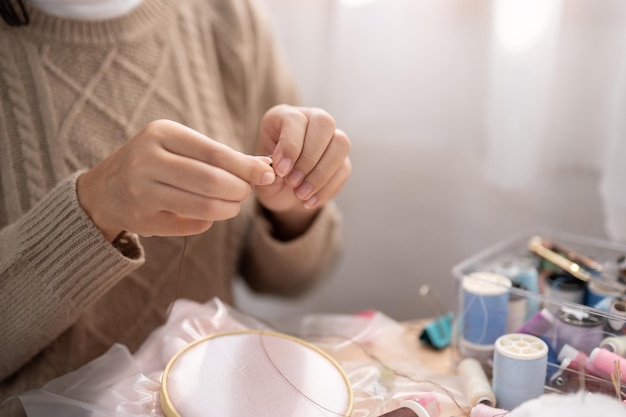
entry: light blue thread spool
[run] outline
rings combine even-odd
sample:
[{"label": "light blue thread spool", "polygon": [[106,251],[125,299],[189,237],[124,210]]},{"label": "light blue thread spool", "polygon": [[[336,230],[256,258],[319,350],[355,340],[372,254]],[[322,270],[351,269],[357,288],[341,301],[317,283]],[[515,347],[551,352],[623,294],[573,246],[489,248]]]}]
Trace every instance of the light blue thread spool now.
[{"label": "light blue thread spool", "polygon": [[498,408],[511,410],[528,400],[536,398],[543,394],[547,368],[548,345],[538,337],[526,334],[513,333],[499,337],[495,344],[493,375],[492,384]]},{"label": "light blue thread spool", "polygon": [[533,315],[539,311],[540,307],[540,298],[532,296],[539,294],[538,262],[535,256],[529,255],[525,255],[520,257],[518,256],[504,260],[494,268],[493,272],[502,274],[511,279],[512,283],[517,286],[530,293],[526,300],[526,313],[524,321],[528,321]]},{"label": "light blue thread spool", "polygon": [[527,307],[525,319],[527,321],[540,310],[540,298],[533,296],[539,294],[538,279],[538,272],[536,266],[534,265],[528,265],[516,275],[512,279],[512,281],[520,285],[532,294],[527,297]]},{"label": "light blue thread spool", "polygon": [[462,282],[463,294],[463,338],[468,342],[475,345],[493,345],[498,337],[506,333],[509,304],[509,290],[512,285],[511,280],[502,274],[483,272],[475,272],[464,277]]}]

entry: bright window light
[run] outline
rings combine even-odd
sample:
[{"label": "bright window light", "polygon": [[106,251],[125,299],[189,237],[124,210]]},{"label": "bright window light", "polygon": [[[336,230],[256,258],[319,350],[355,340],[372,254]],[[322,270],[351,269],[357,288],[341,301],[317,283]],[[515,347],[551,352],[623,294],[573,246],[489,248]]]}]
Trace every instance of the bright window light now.
[{"label": "bright window light", "polygon": [[494,27],[496,40],[507,48],[516,50],[526,48],[541,40],[547,33],[558,21],[561,8],[561,0],[495,0],[494,5]]}]

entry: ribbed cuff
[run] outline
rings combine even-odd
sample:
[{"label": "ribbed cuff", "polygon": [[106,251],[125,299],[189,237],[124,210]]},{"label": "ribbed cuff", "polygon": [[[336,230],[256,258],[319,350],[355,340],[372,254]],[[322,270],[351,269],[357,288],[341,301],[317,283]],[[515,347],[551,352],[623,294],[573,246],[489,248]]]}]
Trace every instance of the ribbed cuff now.
[{"label": "ribbed cuff", "polygon": [[143,249],[137,244],[140,256],[135,259],[124,256],[107,241],[81,208],[76,197],[76,178],[81,173],[77,173],[60,183],[18,221],[2,229],[0,271],[0,379],[13,373],[50,343],[77,320],[83,310],[105,293],[131,271],[139,267],[144,261]]},{"label": "ribbed cuff", "polygon": [[134,259],[125,256],[106,240],[80,206],[76,194],[76,180],[80,173],[76,173],[53,189],[44,200],[29,212],[21,226],[18,245],[28,253],[28,265],[29,275],[35,277],[46,277],[34,285],[42,285],[56,300],[63,300],[75,306],[91,302],[105,292],[130,271],[140,266],[144,260],[143,250],[136,240],[133,241],[138,255]]}]

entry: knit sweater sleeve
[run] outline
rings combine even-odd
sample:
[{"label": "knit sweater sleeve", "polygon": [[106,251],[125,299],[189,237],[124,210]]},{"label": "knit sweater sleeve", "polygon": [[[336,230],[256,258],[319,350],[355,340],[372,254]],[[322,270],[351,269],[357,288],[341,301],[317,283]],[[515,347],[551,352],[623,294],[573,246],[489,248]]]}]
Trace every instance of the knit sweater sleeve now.
[{"label": "knit sweater sleeve", "polygon": [[313,223],[304,234],[290,241],[281,241],[274,238],[272,225],[258,209],[249,234],[248,249],[242,263],[242,274],[251,289],[256,291],[290,296],[299,295],[309,289],[327,274],[336,263],[343,248],[343,241],[341,231],[341,217],[334,203],[329,203],[318,214]]},{"label": "knit sweater sleeve", "polygon": [[9,376],[57,337],[75,321],[81,311],[104,293],[129,272],[142,264],[144,260],[142,249],[134,236],[127,236],[117,248],[107,242],[79,205],[75,189],[78,172],[59,184],[19,219],[0,230],[0,380]]}]

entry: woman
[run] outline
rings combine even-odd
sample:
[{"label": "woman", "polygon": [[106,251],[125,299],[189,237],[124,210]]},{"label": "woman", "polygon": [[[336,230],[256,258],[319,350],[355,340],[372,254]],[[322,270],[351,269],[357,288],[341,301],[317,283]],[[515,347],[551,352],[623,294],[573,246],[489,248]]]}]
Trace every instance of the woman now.
[{"label": "woman", "polygon": [[[350,175],[349,140],[324,110],[292,106],[297,99],[291,79],[273,44],[267,20],[252,0],[64,0],[37,0],[24,4],[1,0],[4,21],[0,26],[0,326],[0,401],[82,366],[118,342],[135,350],[150,332],[164,321],[168,306],[176,296],[203,301],[215,296],[232,303],[231,280],[240,275],[254,290],[286,295],[300,294],[319,280],[336,260],[341,245],[340,218],[332,201]],[[16,400],[1,407],[12,415],[24,413]],[[181,255],[184,263],[181,275],[178,271]]]}]

